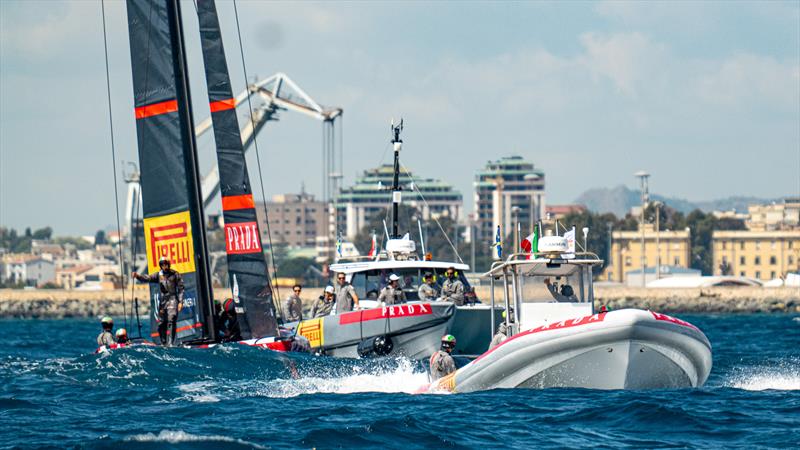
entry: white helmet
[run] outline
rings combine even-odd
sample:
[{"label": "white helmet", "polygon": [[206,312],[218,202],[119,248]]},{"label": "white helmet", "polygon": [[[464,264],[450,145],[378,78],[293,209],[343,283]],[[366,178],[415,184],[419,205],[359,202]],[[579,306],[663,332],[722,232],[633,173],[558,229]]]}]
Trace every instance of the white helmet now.
[{"label": "white helmet", "polygon": [[329,285],[329,286],[326,287],[324,291],[326,293],[334,294],[335,292],[335,291],[334,287]]},{"label": "white helmet", "polygon": [[399,281],[399,276],[393,273],[389,277],[389,281]]}]

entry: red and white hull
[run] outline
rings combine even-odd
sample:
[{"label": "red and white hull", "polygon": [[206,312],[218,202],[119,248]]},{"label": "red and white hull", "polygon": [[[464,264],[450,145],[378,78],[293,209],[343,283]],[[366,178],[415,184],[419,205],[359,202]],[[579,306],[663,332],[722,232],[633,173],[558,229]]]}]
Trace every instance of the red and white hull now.
[{"label": "red and white hull", "polygon": [[708,377],[712,364],[711,346],[705,335],[692,324],[666,315],[642,310],[626,309],[556,322],[518,333],[452,374],[433,383],[429,389],[457,392],[468,392],[499,388],[530,388],[573,387],[595,389],[641,389],[695,387],[702,386]]}]

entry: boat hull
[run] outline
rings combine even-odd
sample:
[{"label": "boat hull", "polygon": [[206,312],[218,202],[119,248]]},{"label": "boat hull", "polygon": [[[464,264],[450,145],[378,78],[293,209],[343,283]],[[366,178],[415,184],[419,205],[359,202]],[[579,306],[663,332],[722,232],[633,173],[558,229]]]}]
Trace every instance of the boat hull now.
[{"label": "boat hull", "polygon": [[519,333],[452,374],[433,383],[431,388],[462,392],[499,388],[534,388],[571,387],[595,389],[640,389],[697,387],[704,384],[711,369],[711,344],[701,331],[687,322],[664,315],[647,311],[628,309],[558,322]]},{"label": "boat hull", "polygon": [[295,325],[289,323],[289,327],[296,326],[297,333],[307,338],[313,351],[336,357],[355,358],[362,356],[359,352],[359,346],[378,337],[387,337],[391,339],[392,348],[388,355],[404,356],[413,359],[426,359],[439,348],[442,335],[446,334],[450,328],[455,314],[455,305],[447,302],[413,302],[404,304],[350,312],[302,321]]}]

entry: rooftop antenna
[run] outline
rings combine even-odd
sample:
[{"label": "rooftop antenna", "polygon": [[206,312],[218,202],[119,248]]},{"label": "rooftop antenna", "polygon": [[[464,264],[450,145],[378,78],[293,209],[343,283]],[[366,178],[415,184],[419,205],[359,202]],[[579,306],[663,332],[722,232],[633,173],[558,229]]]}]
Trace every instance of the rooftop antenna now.
[{"label": "rooftop antenna", "polygon": [[391,122],[391,129],[393,137],[391,143],[393,144],[394,156],[394,166],[392,190],[392,233],[389,238],[396,239],[400,238],[398,227],[399,223],[398,214],[399,216],[399,207],[402,197],[402,188],[399,183],[399,173],[400,169],[399,158],[400,151],[402,147],[402,142],[400,135],[403,129],[403,119],[401,118],[400,123],[395,126],[393,118]]}]

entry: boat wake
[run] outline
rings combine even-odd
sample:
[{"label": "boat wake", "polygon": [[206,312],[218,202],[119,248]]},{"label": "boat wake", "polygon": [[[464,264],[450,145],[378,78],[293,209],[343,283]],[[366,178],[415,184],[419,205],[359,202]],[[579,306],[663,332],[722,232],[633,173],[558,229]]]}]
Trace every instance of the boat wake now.
[{"label": "boat wake", "polygon": [[220,446],[228,448],[242,447],[247,448],[265,449],[268,448],[251,442],[220,435],[197,435],[178,430],[161,430],[158,434],[150,433],[132,435],[125,438],[125,442],[139,442],[156,443],[163,442],[171,444],[192,443],[198,444],[201,443],[214,443]]},{"label": "boat wake", "polygon": [[791,362],[774,367],[766,366],[752,367],[740,370],[729,379],[727,386],[748,391],[779,390],[789,391],[800,390],[800,365],[796,362]]}]

